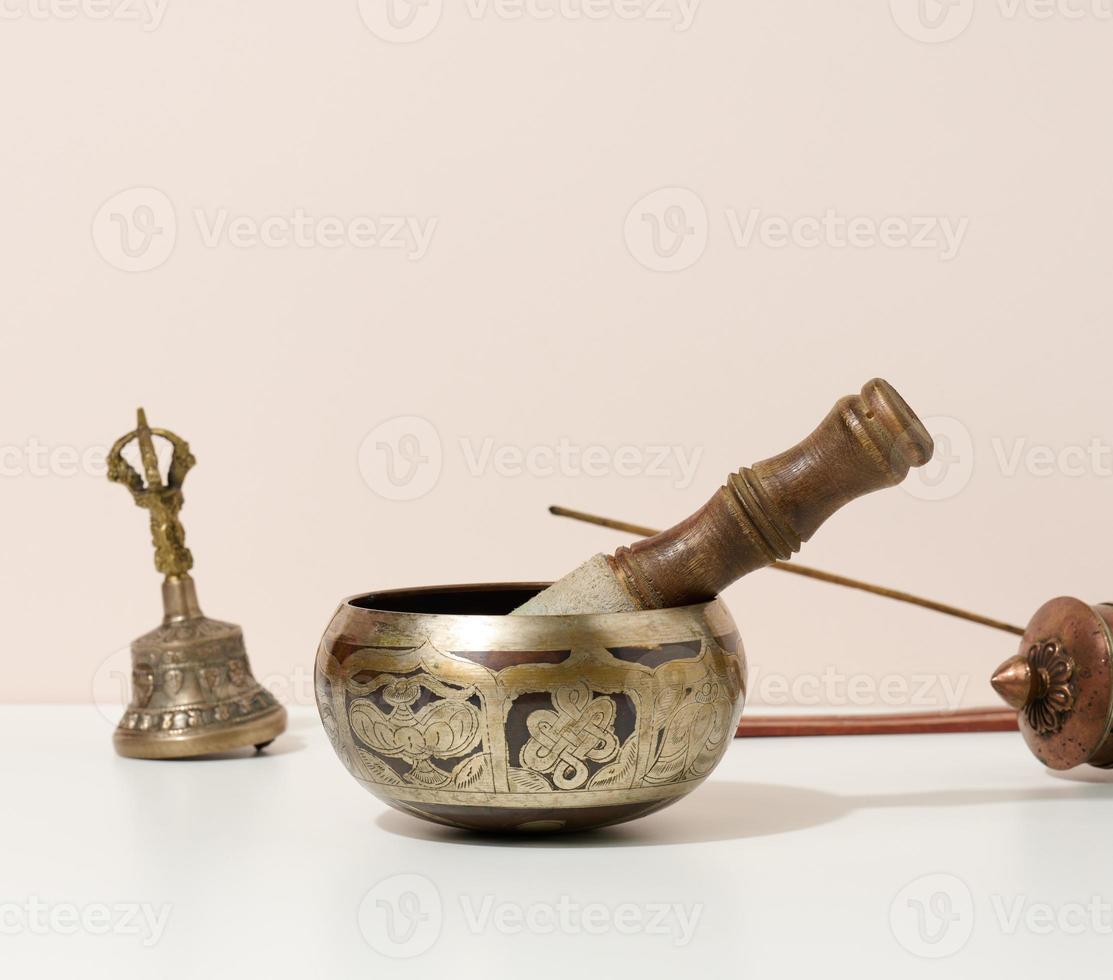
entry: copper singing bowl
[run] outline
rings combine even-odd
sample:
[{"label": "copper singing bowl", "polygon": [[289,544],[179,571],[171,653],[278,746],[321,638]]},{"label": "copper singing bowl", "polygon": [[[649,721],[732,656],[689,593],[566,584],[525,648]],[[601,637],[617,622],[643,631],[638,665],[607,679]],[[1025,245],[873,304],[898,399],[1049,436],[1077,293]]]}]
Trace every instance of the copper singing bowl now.
[{"label": "copper singing bowl", "polygon": [[340,604],[319,646],[315,675],[318,708],[329,739],[345,767],[365,788],[397,809],[440,824],[482,831],[572,831],[627,821],[665,807],[695,789],[720,760],[737,727],[745,692],[746,660],[735,624],[721,600],[672,609],[592,615],[512,616],[506,615],[546,586],[537,584],[488,584],[387,591],[354,597]]}]

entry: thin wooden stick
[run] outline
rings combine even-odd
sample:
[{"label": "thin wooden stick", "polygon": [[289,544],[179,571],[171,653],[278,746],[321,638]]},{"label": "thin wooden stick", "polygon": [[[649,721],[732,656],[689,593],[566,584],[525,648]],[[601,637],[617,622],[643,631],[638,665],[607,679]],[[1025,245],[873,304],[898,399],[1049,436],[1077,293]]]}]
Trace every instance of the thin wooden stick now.
[{"label": "thin wooden stick", "polygon": [[[785,562],[775,562],[769,567],[786,572],[899,601],[1020,636],[1026,632],[1021,627],[899,590],[892,589],[798,564]],[[646,537],[659,533],[656,529],[604,517],[559,506],[550,506],[549,510],[551,514]]]},{"label": "thin wooden stick", "polygon": [[950,711],[849,715],[743,715],[735,737],[760,737],[847,736],[885,734],[927,734],[1017,731],[1016,712],[1008,708],[970,708]]}]

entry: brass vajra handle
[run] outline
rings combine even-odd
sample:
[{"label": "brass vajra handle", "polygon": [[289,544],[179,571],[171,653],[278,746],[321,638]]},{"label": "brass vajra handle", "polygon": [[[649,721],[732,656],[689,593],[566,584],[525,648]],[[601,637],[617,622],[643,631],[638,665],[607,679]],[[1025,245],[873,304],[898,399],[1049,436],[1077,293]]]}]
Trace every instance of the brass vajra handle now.
[{"label": "brass vajra handle", "polygon": [[[144,410],[139,408],[137,428],[116,440],[108,456],[108,480],[126,485],[137,505],[149,510],[156,569],[168,576],[186,575],[194,563],[191,553],[185,545],[185,533],[178,516],[184,502],[181,487],[188,472],[196,462],[186,441],[166,429],[149,428]],[[165,440],[172,446],[172,456],[166,478],[162,478],[154,442],[155,436]],[[144,475],[140,474],[124,457],[123,451],[133,441],[137,442]]]}]

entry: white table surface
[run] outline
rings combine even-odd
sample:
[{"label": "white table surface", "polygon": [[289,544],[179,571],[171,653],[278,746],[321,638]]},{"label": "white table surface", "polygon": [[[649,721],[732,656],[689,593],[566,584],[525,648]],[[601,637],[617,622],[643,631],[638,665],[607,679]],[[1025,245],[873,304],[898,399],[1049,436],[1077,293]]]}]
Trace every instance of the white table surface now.
[{"label": "white table surface", "polygon": [[1014,734],[736,740],[707,784],[670,809],[623,827],[569,838],[490,840],[430,825],[391,810],[356,785],[334,757],[311,708],[293,709],[290,731],[263,756],[175,762],[142,762],[115,757],[110,726],[93,707],[2,707],[0,711],[0,977],[167,977],[274,976],[505,977],[847,976],[866,977],[1040,976],[1108,969],[1113,957],[1113,791],[1109,774],[1087,769],[1068,779],[1044,771]]}]

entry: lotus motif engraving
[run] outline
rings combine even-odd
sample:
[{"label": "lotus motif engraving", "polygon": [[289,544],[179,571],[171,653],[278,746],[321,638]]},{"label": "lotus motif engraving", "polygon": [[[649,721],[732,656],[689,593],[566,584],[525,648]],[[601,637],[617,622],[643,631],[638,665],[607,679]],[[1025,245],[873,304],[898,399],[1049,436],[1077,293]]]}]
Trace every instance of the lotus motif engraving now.
[{"label": "lotus motif engraving", "polygon": [[1074,707],[1074,697],[1070,682],[1074,672],[1074,662],[1057,639],[1033,645],[1028,652],[1028,663],[1031,675],[1031,697],[1025,708],[1026,719],[1033,730],[1042,735],[1057,733]]},{"label": "lotus motif engraving", "polygon": [[[393,709],[385,713],[370,698],[364,697],[352,702],[349,713],[353,733],[368,747],[385,756],[402,759],[412,766],[403,778],[419,786],[438,787],[449,781],[450,775],[431,763],[432,759],[447,759],[468,754],[478,744],[481,734],[480,713],[467,699],[476,693],[474,687],[453,688],[425,674],[399,678],[383,674],[367,687],[369,693],[382,688],[382,699]],[[423,689],[438,698],[415,711],[413,706],[422,696]]]}]

